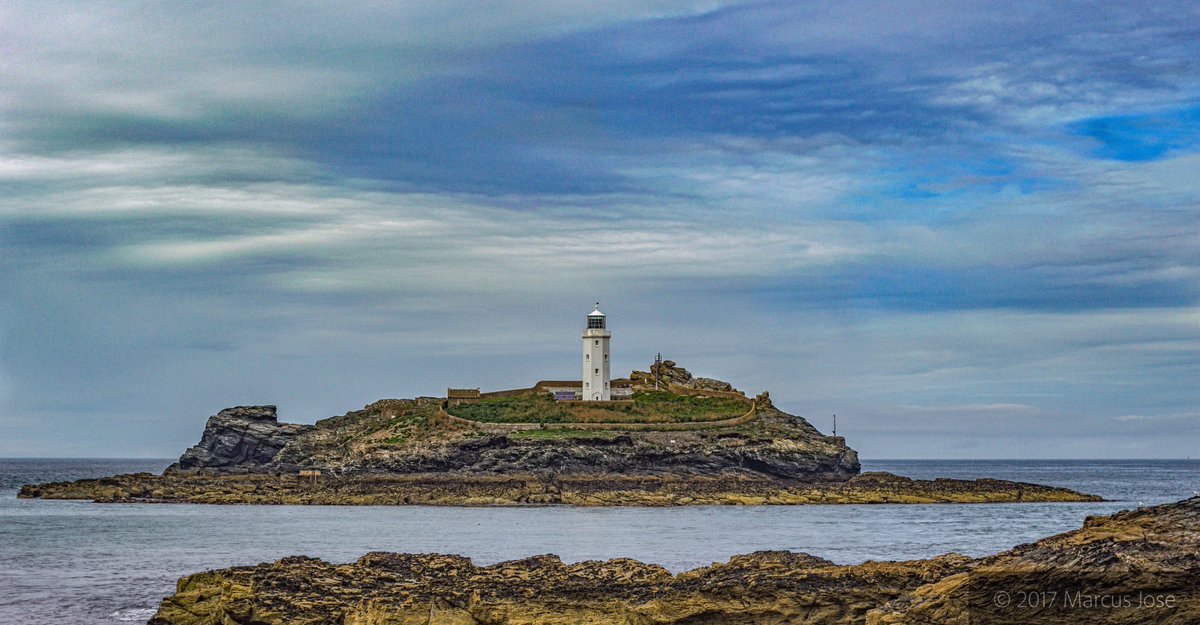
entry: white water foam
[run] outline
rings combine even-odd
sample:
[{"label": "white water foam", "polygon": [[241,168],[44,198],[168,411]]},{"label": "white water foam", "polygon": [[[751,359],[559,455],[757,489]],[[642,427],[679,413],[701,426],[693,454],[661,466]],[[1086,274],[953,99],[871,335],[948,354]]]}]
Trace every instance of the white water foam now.
[{"label": "white water foam", "polygon": [[108,617],[119,622],[133,622],[144,623],[156,614],[156,608],[128,608],[115,611]]}]

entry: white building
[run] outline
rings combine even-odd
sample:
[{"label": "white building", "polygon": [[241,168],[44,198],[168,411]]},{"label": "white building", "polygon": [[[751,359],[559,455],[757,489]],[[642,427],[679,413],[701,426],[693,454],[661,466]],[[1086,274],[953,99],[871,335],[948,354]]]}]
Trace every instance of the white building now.
[{"label": "white building", "polygon": [[587,316],[587,325],[582,334],[583,348],[583,370],[581,399],[585,401],[611,400],[610,380],[610,363],[609,359],[611,334],[606,328],[606,316],[598,309],[598,302],[594,311]]}]

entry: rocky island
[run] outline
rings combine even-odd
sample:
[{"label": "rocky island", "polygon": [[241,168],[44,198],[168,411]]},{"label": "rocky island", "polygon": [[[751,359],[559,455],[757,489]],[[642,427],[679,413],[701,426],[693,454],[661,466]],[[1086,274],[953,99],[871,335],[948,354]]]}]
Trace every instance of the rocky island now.
[{"label": "rocky island", "polygon": [[727,562],[674,575],[659,566],[626,559],[565,564],[552,554],[481,567],[459,556],[370,553],[349,564],[337,565],[306,557],[291,557],[272,563],[200,573],[179,580],[175,594],[164,599],[150,625],[206,625],[212,623],[270,625],[301,624],[553,625],[575,623],[598,625],[762,625],[783,623],[893,625],[926,623],[992,625],[1043,624],[1182,625],[1200,622],[1200,497],[1177,503],[1088,518],[1082,528],[976,560],[952,553],[925,560],[840,565],[802,553],[760,552],[732,558]]},{"label": "rocky island", "polygon": [[824,435],[804,419],[776,409],[766,391],[752,398],[723,381],[695,377],[668,359],[612,382],[614,400],[570,401],[571,382],[544,381],[527,388],[480,394],[477,389],[448,389],[446,396],[380,400],[355,411],[308,425],[278,422],[275,406],[242,406],[224,410],[209,418],[199,442],[161,475],[137,474],[23,487],[19,497],[113,502],[175,502],[200,503],[512,505],[525,504],[632,505],[1092,501],[1099,498],[1060,488],[995,480],[916,480],[884,473],[861,473],[858,458],[842,437]]}]

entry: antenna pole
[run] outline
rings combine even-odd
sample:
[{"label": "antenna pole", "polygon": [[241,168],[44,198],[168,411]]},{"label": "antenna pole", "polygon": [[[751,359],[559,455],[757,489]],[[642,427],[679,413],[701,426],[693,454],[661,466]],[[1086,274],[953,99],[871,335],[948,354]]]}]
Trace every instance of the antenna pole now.
[{"label": "antenna pole", "polygon": [[833,416],[833,436],[837,436],[837,418],[835,413]]}]

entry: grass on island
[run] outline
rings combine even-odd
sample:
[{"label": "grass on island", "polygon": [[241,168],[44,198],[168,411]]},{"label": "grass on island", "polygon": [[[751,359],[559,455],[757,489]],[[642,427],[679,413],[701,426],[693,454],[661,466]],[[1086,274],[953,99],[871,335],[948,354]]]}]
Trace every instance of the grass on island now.
[{"label": "grass on island", "polygon": [[568,429],[555,429],[522,430],[508,434],[509,439],[522,440],[555,440],[585,438],[590,439],[612,440],[619,436],[619,432],[590,430]]},{"label": "grass on island", "polygon": [[415,407],[409,407],[390,419],[378,421],[357,434],[352,435],[352,438],[365,439],[375,439],[376,443],[389,446],[396,446],[405,445],[414,440],[428,439],[430,432],[430,419],[426,409]]},{"label": "grass on island", "polygon": [[473,403],[458,404],[447,409],[452,415],[469,420],[494,423],[668,423],[712,421],[737,417],[745,413],[751,405],[748,399],[683,395],[662,391],[637,391],[630,402],[599,403],[589,402],[557,402],[546,393],[522,396],[489,398]]}]

